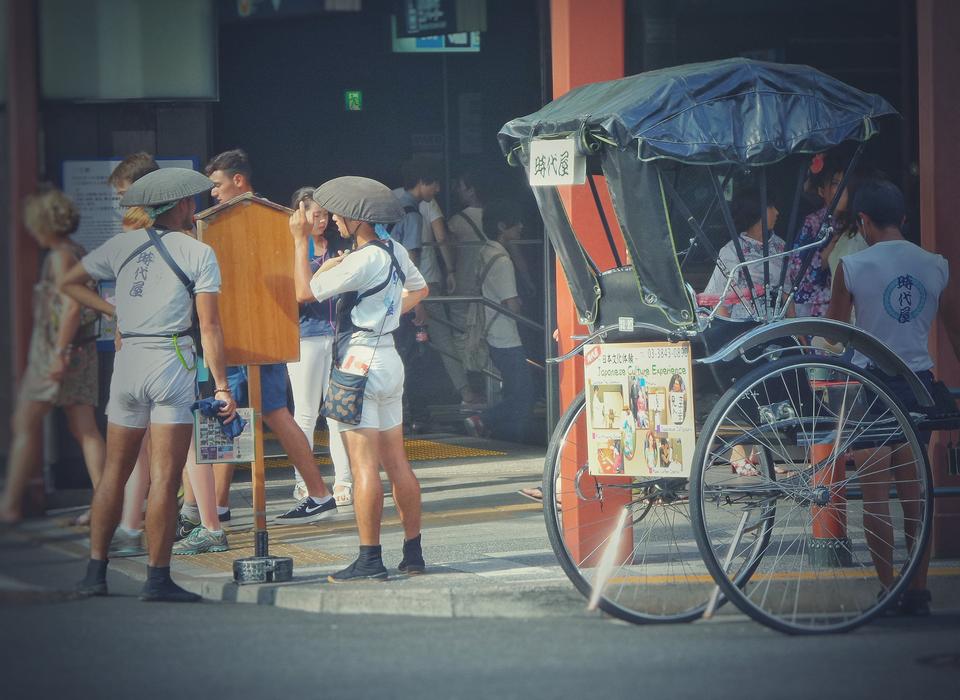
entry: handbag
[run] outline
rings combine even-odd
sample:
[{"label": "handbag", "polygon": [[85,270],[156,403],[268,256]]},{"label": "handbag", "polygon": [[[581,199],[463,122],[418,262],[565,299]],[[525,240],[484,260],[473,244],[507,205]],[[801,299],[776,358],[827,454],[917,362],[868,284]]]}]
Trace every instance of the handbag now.
[{"label": "handbag", "polygon": [[[345,310],[340,308],[345,301],[342,295],[337,301],[336,325],[333,346],[333,355],[328,386],[320,412],[326,418],[350,425],[359,425],[361,421],[364,395],[369,369],[358,375],[344,371],[340,366],[339,350],[341,331],[341,320],[345,317],[349,318],[350,309]],[[363,294],[356,297],[353,301],[354,306],[364,297],[383,289],[388,284],[395,269],[402,274],[390,247],[377,245],[390,254],[391,262],[386,281]],[[378,337],[382,334],[386,319],[385,313]],[[346,334],[351,335],[353,331],[349,329]],[[371,360],[376,351],[376,344]]]},{"label": "handbag", "polygon": [[331,371],[327,390],[320,413],[326,418],[350,425],[357,425],[361,422],[364,392],[368,377],[367,374],[358,375],[349,373],[336,366],[334,361]]}]

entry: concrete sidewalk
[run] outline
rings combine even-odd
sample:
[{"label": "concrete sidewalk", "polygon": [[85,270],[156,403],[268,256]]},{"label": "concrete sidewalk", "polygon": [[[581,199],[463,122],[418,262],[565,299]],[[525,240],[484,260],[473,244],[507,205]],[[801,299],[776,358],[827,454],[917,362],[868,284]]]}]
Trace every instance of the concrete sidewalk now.
[{"label": "concrete sidewalk", "polygon": [[[547,539],[541,506],[518,495],[518,489],[539,484],[543,467],[543,449],[447,434],[416,436],[415,455],[456,455],[441,459],[425,459],[412,462],[423,489],[423,546],[429,574],[410,578],[397,572],[403,536],[396,510],[389,492],[385,499],[382,543],[390,578],[384,583],[328,584],[327,575],[348,565],[356,555],[358,541],[352,507],[341,508],[333,517],[312,525],[275,526],[272,519],[292,506],[293,475],[291,467],[267,468],[267,502],[270,555],[293,557],[295,579],[290,583],[238,586],[232,581],[233,560],[253,555],[252,495],[249,470],[238,469],[231,493],[232,520],[226,524],[230,552],[174,557],[171,566],[176,581],[210,600],[255,603],[317,612],[455,617],[531,617],[585,615],[585,601],[561,571]],[[23,524],[15,534],[83,559],[88,543],[85,529],[67,527],[67,512]],[[140,581],[146,578],[146,556],[111,560],[111,576],[121,573]],[[328,485],[332,484],[332,466],[320,465]],[[267,442],[267,455],[275,454],[278,446]],[[284,463],[284,459],[269,459],[268,464]],[[481,456],[461,456],[476,452],[487,452]]]},{"label": "concrete sidewalk", "polygon": [[[352,507],[342,508],[334,517],[312,525],[276,526],[269,521],[292,506],[292,467],[276,467],[267,469],[268,529],[271,555],[292,557],[295,577],[290,583],[238,586],[232,581],[233,560],[254,555],[250,471],[238,469],[231,494],[232,520],[227,524],[230,552],[172,557],[173,576],[181,585],[211,600],[263,604],[306,611],[342,614],[411,615],[429,617],[512,617],[587,616],[586,601],[574,588],[560,568],[547,539],[541,506],[518,495],[518,488],[540,484],[543,462],[543,449],[444,434],[418,437],[408,450],[424,458],[413,462],[423,491],[423,546],[429,574],[409,578],[397,572],[403,535],[392,499],[386,496],[382,543],[390,578],[387,582],[327,583],[327,575],[346,566],[355,557],[358,543]],[[67,514],[27,522],[13,535],[78,558],[77,579],[88,544],[86,530],[67,527]],[[960,562],[934,561],[930,584],[938,611],[960,609]],[[146,578],[146,556],[111,560],[111,575],[124,574],[139,582]],[[331,465],[320,466],[329,484],[333,482]],[[732,605],[721,608],[723,617],[739,615]]]}]

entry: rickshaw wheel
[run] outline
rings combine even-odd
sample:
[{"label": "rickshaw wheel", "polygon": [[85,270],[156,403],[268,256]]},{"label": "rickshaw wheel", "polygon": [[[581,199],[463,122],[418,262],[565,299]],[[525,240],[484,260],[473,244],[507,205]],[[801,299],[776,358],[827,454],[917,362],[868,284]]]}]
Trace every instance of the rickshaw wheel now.
[{"label": "rickshaw wheel", "polygon": [[[550,542],[564,572],[583,595],[592,601],[598,584],[602,593],[596,601],[600,609],[616,617],[634,623],[690,622],[701,617],[714,584],[695,546],[689,513],[686,479],[595,478],[587,473],[585,398],[581,392],[560,419],[549,444],[543,477],[544,515]],[[624,528],[619,539],[613,534],[622,518]]]},{"label": "rickshaw wheel", "polygon": [[[723,593],[755,621],[792,635],[850,631],[896,604],[916,570],[929,537],[932,515],[932,484],[927,457],[913,423],[900,400],[872,373],[838,360],[796,356],[756,368],[731,387],[713,408],[698,438],[691,478],[691,513],[696,540],[707,566]],[[755,476],[732,474],[731,463],[747,452],[760,449],[762,467]],[[770,536],[758,552],[743,535],[766,523]],[[754,572],[746,584],[733,574],[751,559]]]}]

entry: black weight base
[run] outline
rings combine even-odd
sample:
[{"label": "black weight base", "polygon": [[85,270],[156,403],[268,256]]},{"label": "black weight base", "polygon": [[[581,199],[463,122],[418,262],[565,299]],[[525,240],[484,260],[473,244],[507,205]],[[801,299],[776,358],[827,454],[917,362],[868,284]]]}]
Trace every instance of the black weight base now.
[{"label": "black weight base", "polygon": [[293,578],[293,561],[291,557],[259,556],[238,559],[233,562],[233,574],[234,580],[238,585],[288,582]]}]

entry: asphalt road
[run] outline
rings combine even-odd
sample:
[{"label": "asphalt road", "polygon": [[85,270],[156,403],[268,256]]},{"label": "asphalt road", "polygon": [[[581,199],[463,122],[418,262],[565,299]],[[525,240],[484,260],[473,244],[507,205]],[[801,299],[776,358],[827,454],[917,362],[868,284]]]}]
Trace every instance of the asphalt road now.
[{"label": "asphalt road", "polygon": [[[847,698],[892,697],[954,698],[960,683],[960,614],[941,614],[926,620],[885,619],[843,636],[791,639],[742,618],[675,626],[637,627],[603,618],[550,618],[531,620],[393,618],[373,616],[325,616],[254,605],[202,603],[193,605],[145,604],[135,598],[139,585],[118,574],[111,575],[111,598],[67,601],[53,592],[78,578],[82,564],[55,551],[26,546],[3,550],[0,574],[9,585],[0,591],[2,697],[6,700],[59,697],[78,699],[208,697],[225,698],[533,698],[538,697],[667,698],[834,697]],[[43,588],[11,591],[12,579]]]}]

